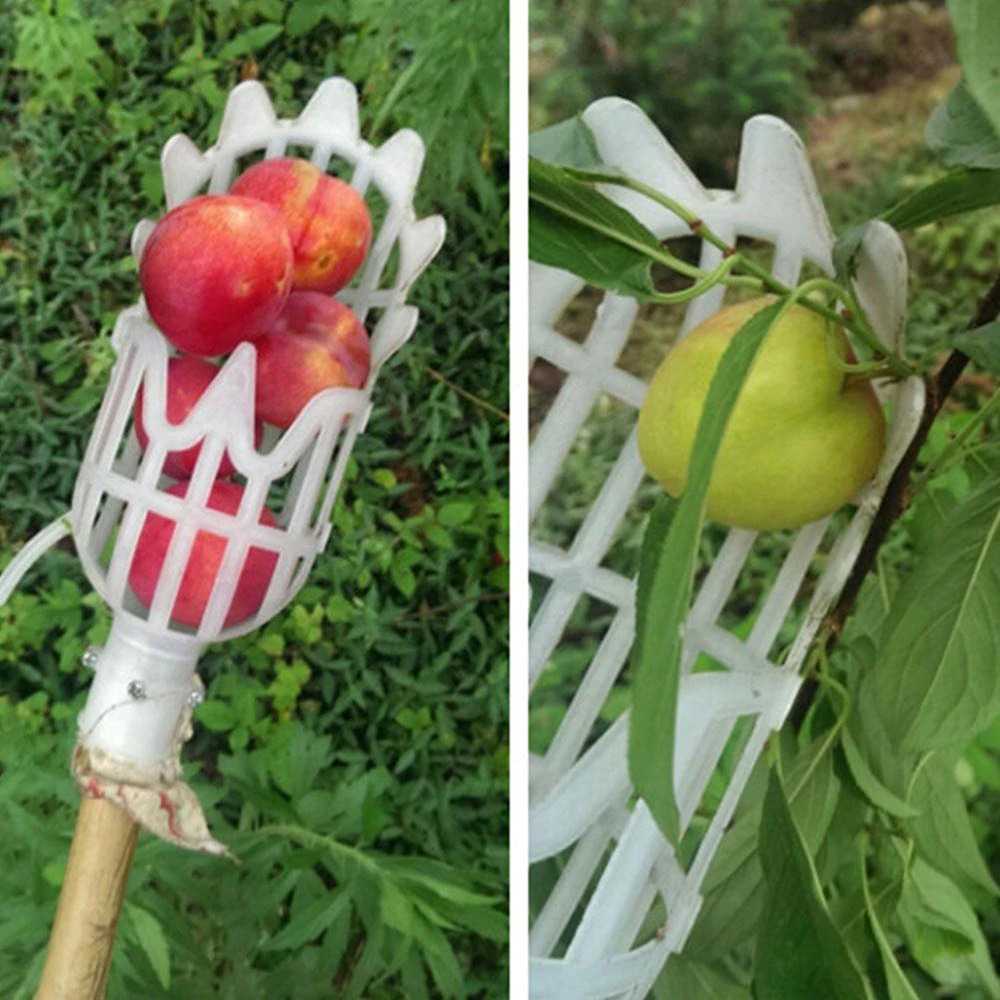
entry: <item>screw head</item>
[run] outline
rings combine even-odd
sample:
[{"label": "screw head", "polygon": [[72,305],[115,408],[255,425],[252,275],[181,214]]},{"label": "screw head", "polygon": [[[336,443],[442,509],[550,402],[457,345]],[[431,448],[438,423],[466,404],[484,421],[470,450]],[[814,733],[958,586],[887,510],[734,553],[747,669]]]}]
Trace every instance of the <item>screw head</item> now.
[{"label": "screw head", "polygon": [[83,653],[81,657],[81,663],[87,669],[95,669],[100,659],[100,647],[94,646],[89,646]]},{"label": "screw head", "polygon": [[200,690],[194,689],[189,693],[187,701],[190,707],[195,708],[201,704],[204,700],[204,693]]},{"label": "screw head", "polygon": [[145,700],[147,697],[147,692],[145,682],[139,679],[134,679],[127,685],[127,692],[131,698],[137,701]]}]

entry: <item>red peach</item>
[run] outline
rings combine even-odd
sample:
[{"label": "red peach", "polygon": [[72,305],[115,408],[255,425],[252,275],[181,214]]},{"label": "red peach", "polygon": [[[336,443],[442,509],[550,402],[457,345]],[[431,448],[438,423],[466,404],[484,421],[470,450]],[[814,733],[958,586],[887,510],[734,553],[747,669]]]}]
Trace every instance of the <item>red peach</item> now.
[{"label": "red peach", "polygon": [[[168,360],[167,379],[166,416],[171,424],[181,424],[188,416],[220,370],[214,365],[196,357],[185,355]],[[175,451],[167,454],[163,467],[164,474],[176,479],[192,477],[201,449],[200,443],[182,451]],[[143,418],[143,389],[139,388],[134,413],[135,430],[140,447],[145,450],[149,440]],[[235,468],[227,452],[221,460],[217,476],[223,478],[233,475]],[[262,423],[257,419],[254,431],[254,444],[259,445],[262,435]]]},{"label": "red peach", "polygon": [[283,306],[291,287],[293,261],[291,240],[282,217],[273,207],[252,199],[223,195],[197,197],[174,208],[156,225],[145,246],[140,265],[140,280],[150,315],[167,338],[181,351],[205,357],[228,353],[240,342],[257,338],[272,324]]},{"label": "red peach", "polygon": [[[200,530],[195,537],[171,615],[174,621],[197,628],[201,621],[227,547],[226,538],[210,532]],[[130,570],[129,582],[137,598],[147,608],[151,606],[160,575],[176,525],[175,521],[152,512],[147,517],[139,536]],[[248,552],[224,625],[230,626],[245,620],[257,611],[262,603],[277,562],[277,553],[252,546]],[[208,498],[208,507],[229,514],[237,514],[244,488],[228,481],[216,481]],[[189,484],[185,480],[164,491],[175,496],[185,496]],[[259,520],[262,525],[274,526],[276,521],[272,513],[264,507]]]},{"label": "red peach", "polygon": [[295,259],[293,288],[333,293],[347,285],[364,260],[371,242],[372,224],[364,199],[348,183],[324,173],[307,161],[294,158],[278,158],[263,161],[249,168],[232,184],[231,193],[264,201],[278,209],[284,217],[290,233]]},{"label": "red peach", "polygon": [[351,309],[337,300],[316,292],[293,292],[272,329],[255,344],[257,352],[256,410],[258,417],[281,428],[289,427],[302,409],[316,393],[332,387],[362,387],[367,379],[370,363],[370,346],[366,330]]}]

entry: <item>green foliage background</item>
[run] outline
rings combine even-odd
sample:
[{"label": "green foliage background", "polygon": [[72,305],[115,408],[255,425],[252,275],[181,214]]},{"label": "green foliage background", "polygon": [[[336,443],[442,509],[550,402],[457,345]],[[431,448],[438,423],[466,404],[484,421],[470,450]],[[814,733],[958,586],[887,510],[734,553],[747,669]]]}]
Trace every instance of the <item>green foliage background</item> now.
[{"label": "green foliage background", "polygon": [[805,72],[812,63],[806,49],[793,45],[789,37],[790,15],[798,0],[588,0],[584,4],[565,0],[545,0],[531,5],[535,63],[547,67],[534,80],[532,110],[533,128],[566,118],[601,96],[624,96],[660,121],[667,122],[685,160],[707,184],[725,184],[744,120],[762,107],[793,121],[800,120],[810,104]]},{"label": "green foliage background", "polygon": [[[114,357],[108,339],[116,314],[139,294],[128,240],[135,221],[163,211],[158,152],[169,135],[182,130],[203,147],[212,141],[226,94],[242,77],[259,76],[282,114],[295,113],[324,76],[346,74],[362,92],[362,131],[376,143],[404,125],[419,130],[429,148],[418,211],[443,213],[449,226],[445,248],[410,296],[422,313],[415,338],[382,375],[371,423],[355,448],[328,548],[295,604],[258,634],[211,649],[200,665],[209,690],[186,760],[213,827],[243,861],[241,866],[189,855],[143,837],[116,946],[110,995],[154,997],[505,996],[507,460],[506,11],[494,3],[279,0],[135,0],[13,0],[0,26],[0,567],[34,531],[67,508],[78,463]],[[87,680],[79,655],[106,633],[109,617],[65,547],[47,557],[0,614],[0,885],[6,915],[0,935],[0,996],[33,995],[72,827],[76,798],[67,769],[74,720]]]}]

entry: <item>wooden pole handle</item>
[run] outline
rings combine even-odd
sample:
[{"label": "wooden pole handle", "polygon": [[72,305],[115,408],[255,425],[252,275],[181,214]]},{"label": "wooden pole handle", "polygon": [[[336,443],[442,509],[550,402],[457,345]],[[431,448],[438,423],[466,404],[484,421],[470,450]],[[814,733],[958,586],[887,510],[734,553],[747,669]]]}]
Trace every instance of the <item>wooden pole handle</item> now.
[{"label": "wooden pole handle", "polygon": [[84,797],[81,803],[42,978],[35,1000],[103,1000],[116,929],[137,839],[138,826],[120,807],[105,799]]}]

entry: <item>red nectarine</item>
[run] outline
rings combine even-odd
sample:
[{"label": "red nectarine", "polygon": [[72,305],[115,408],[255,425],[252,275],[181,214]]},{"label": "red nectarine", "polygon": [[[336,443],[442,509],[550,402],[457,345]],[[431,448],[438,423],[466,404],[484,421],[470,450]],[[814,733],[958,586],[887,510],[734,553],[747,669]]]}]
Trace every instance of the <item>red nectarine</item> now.
[{"label": "red nectarine", "polygon": [[195,197],[173,209],[157,224],[146,243],[140,265],[140,280],[149,313],[166,337],[182,351],[205,357],[229,353],[238,343],[259,337],[280,313],[291,287],[293,259],[289,232],[278,210],[258,200],[224,195]]},{"label": "red nectarine", "polygon": [[[182,424],[220,370],[215,365],[196,357],[184,355],[168,360],[167,379],[166,417],[171,424]],[[165,474],[176,479],[190,478],[193,474],[201,448],[200,443],[182,451],[168,452],[162,469]],[[140,447],[145,450],[149,440],[143,418],[143,391],[141,387],[136,399],[134,414],[135,430]],[[224,478],[233,474],[235,468],[227,452],[220,462],[217,477]],[[257,419],[254,431],[254,444],[259,445],[262,434],[262,423]]]},{"label": "red nectarine", "polygon": [[258,417],[281,428],[289,427],[300,411],[317,392],[333,387],[362,387],[367,379],[370,363],[370,346],[366,330],[351,309],[337,300],[316,292],[293,292],[272,329],[256,342],[257,356],[256,411]]},{"label": "red nectarine", "polygon": [[[226,538],[210,532],[200,530],[195,537],[171,615],[173,621],[196,628],[200,625],[227,547]],[[149,513],[140,532],[129,574],[129,582],[137,598],[147,609],[151,605],[176,525],[175,521],[155,513]],[[277,562],[277,553],[252,546],[248,553],[225,620],[225,626],[234,625],[248,618],[258,610],[264,598]],[[237,514],[244,488],[228,481],[216,481],[208,498],[208,507],[229,514]],[[164,492],[181,497],[186,495],[189,482],[178,482]],[[271,526],[277,524],[273,514],[266,508],[261,511],[260,523]]]},{"label": "red nectarine", "polygon": [[288,227],[295,256],[294,289],[333,293],[346,286],[363,261],[371,242],[372,226],[368,210],[363,197],[344,181],[324,173],[307,161],[294,158],[278,158],[265,160],[249,168],[231,186],[231,194],[263,200],[280,211]]}]

